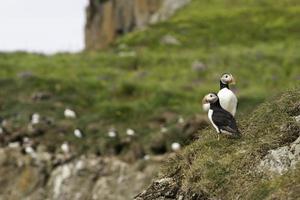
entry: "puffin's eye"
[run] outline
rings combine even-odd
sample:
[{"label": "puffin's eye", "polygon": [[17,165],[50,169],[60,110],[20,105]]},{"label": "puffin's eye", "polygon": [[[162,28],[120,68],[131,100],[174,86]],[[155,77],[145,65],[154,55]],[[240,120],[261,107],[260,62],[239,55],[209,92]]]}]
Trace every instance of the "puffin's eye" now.
[{"label": "puffin's eye", "polygon": [[228,75],[226,75],[225,78],[228,78]]},{"label": "puffin's eye", "polygon": [[214,95],[210,95],[211,99],[213,96]]}]

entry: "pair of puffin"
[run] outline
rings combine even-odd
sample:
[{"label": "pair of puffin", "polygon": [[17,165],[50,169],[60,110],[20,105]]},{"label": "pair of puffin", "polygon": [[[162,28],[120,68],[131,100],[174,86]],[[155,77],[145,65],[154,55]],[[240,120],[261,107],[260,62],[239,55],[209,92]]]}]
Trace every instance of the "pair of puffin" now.
[{"label": "pair of puffin", "polygon": [[235,84],[235,80],[232,74],[226,73],[221,76],[220,81],[220,89],[218,94],[214,93],[210,93],[205,96],[202,101],[203,105],[203,109],[208,112],[208,117],[213,126],[217,130],[218,136],[222,133],[232,136],[236,137],[241,136],[237,126],[236,122],[234,118],[236,111],[238,101],[236,95],[230,90],[229,85],[231,84]]}]

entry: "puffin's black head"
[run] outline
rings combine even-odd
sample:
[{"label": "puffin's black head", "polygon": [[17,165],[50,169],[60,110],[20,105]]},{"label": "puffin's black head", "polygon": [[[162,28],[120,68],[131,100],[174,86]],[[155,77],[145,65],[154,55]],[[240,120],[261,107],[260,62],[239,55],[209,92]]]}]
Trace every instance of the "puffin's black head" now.
[{"label": "puffin's black head", "polygon": [[206,95],[205,95],[202,101],[203,104],[210,103],[208,104],[212,104],[218,101],[218,97],[216,93],[210,93]]},{"label": "puffin's black head", "polygon": [[232,74],[228,73],[224,73],[224,75],[223,73],[220,79],[220,82],[227,85],[231,84],[235,84],[235,80]]}]

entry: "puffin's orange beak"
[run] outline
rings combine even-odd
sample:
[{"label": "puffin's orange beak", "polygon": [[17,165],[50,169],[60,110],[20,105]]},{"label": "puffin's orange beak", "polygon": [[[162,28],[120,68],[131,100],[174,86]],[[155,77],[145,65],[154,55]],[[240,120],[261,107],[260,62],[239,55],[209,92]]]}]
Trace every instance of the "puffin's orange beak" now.
[{"label": "puffin's orange beak", "polygon": [[232,76],[231,82],[230,83],[232,84],[236,84],[236,81],[234,77]]},{"label": "puffin's orange beak", "polygon": [[204,104],[208,103],[206,97],[206,95],[202,100],[202,104]]}]

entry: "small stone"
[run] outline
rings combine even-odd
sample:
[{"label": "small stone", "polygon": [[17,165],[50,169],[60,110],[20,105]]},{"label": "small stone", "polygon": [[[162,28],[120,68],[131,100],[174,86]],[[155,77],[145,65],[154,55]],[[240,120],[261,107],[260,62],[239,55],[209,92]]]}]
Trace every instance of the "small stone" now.
[{"label": "small stone", "polygon": [[136,55],[137,55],[135,51],[122,51],[118,53],[118,56],[121,57],[136,57]]},{"label": "small stone", "polygon": [[119,45],[118,48],[118,49],[123,50],[127,49],[129,47],[125,44],[123,43]]},{"label": "small stone", "polygon": [[20,147],[20,143],[18,142],[11,142],[13,143],[9,143],[8,146],[10,148],[19,148]]},{"label": "small stone", "polygon": [[150,159],[150,155],[146,155],[142,158],[145,160],[149,160]]},{"label": "small stone", "polygon": [[206,65],[198,60],[197,60],[193,62],[192,65],[192,70],[198,72],[202,72],[206,70],[207,69]]},{"label": "small stone", "polygon": [[34,77],[33,73],[29,71],[23,71],[25,72],[21,72],[17,75],[19,78],[26,79]]},{"label": "small stone", "polygon": [[38,93],[34,93],[32,96],[32,98],[34,101],[38,101],[47,100],[51,98],[51,94],[46,92],[36,92]]},{"label": "small stone", "polygon": [[176,46],[181,44],[178,39],[171,35],[166,35],[161,39],[161,43],[167,45],[176,45]]}]

